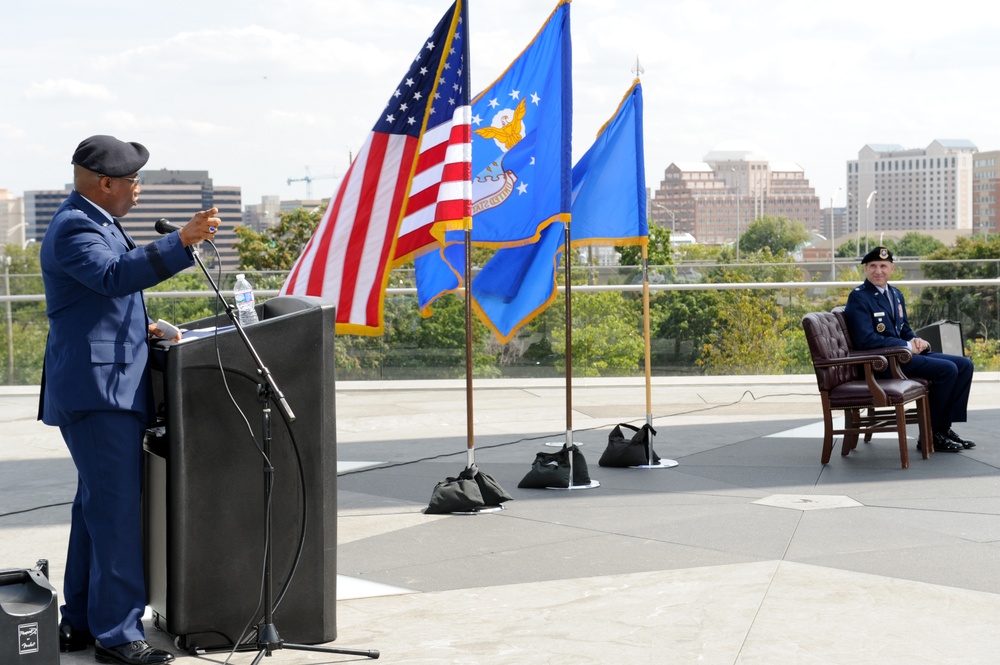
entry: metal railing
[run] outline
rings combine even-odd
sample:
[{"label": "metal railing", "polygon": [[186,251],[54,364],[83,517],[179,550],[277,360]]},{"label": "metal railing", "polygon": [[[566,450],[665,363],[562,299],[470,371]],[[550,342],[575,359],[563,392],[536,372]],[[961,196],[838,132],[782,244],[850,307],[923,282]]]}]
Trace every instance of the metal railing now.
[{"label": "metal railing", "polygon": [[[843,304],[856,281],[813,281],[694,283],[650,283],[655,316],[651,370],[654,375],[804,373],[813,371],[799,338],[801,314]],[[337,337],[338,379],[375,380],[455,378],[464,375],[464,335],[446,330],[427,331],[437,322],[417,315],[416,289],[406,286],[387,289],[385,337]],[[642,284],[606,284],[574,285],[574,371],[593,376],[640,376],[644,370],[641,350],[642,322],[638,294]],[[564,329],[560,322],[563,296],[555,304],[504,348],[493,341],[488,331],[476,321],[476,375],[520,377],[559,377]],[[999,277],[980,279],[903,279],[893,283],[906,291],[911,321],[921,314],[922,293],[953,296],[945,302],[967,307],[969,300],[982,304],[980,319],[961,320],[962,312],[940,318],[959,318],[967,339],[982,336],[983,355],[977,358],[985,370],[1000,371],[1000,353],[992,354],[1000,328],[1000,281]],[[0,295],[8,319],[0,324],[6,343],[1,354],[5,385],[38,383],[47,327],[43,293]],[[151,316],[181,322],[212,314],[219,307],[212,292],[199,290],[145,291]],[[733,309],[707,315],[703,309],[720,306],[719,302],[695,301],[683,306],[703,306],[701,311],[690,310],[689,318],[678,320],[669,298],[702,292],[730,293],[734,301],[720,304]],[[749,352],[723,349],[738,334],[757,334]],[[762,317],[760,333],[739,330],[747,320]],[[762,353],[762,361],[743,365],[739,354]],[[257,289],[258,301],[279,295],[276,289]],[[12,283],[18,278],[40,278],[36,275],[11,275]],[[197,310],[202,313],[185,318],[183,313]],[[407,282],[405,272],[394,283]],[[617,299],[598,295],[620,293]],[[664,268],[672,274],[678,266]]]}]

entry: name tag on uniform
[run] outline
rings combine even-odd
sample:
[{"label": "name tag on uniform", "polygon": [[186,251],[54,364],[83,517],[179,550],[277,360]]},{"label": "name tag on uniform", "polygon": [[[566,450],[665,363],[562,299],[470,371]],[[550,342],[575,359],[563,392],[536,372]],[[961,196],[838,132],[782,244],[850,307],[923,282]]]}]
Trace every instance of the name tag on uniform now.
[{"label": "name tag on uniform", "polygon": [[885,316],[885,312],[875,312],[874,311],[873,316],[877,317],[881,317]]}]

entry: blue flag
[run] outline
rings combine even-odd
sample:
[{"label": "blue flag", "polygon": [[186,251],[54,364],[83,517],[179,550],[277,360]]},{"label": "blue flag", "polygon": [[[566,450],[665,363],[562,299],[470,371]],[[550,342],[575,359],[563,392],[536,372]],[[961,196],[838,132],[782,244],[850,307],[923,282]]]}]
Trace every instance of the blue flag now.
[{"label": "blue flag", "polygon": [[540,239],[532,244],[500,249],[495,253],[474,278],[472,283],[473,307],[482,321],[493,330],[494,334],[501,343],[508,343],[516,334],[518,329],[543,312],[557,298],[557,273],[564,243],[565,223],[555,222],[542,229]]},{"label": "blue flag", "polygon": [[636,80],[621,102],[615,114],[600,130],[594,144],[573,167],[573,192],[571,242],[574,247],[589,245],[618,245],[643,244],[648,236],[643,146],[642,99],[641,84]]},{"label": "blue flag", "polygon": [[424,318],[432,315],[431,305],[439,298],[448,293],[455,292],[463,286],[463,279],[465,256],[464,231],[450,231],[445,234],[444,242],[436,249],[415,257],[414,262],[419,311]]},{"label": "blue flag", "polygon": [[[520,327],[539,314],[556,298],[556,274],[565,228],[572,205],[571,135],[572,125],[572,92],[569,0],[561,0],[541,30],[501,77],[472,101],[473,171],[473,206],[472,245],[499,248],[474,279],[471,290],[475,312],[503,343],[509,341]],[[418,296],[422,314],[429,317],[431,303],[446,292],[461,288],[464,251],[460,233],[448,233],[443,249],[420,256],[415,262]]]},{"label": "blue flag", "polygon": [[571,162],[572,98],[570,20],[569,0],[561,0],[539,33],[499,78],[472,100],[473,243],[480,246],[509,247],[536,241],[545,226],[556,221],[567,221],[571,206]]}]

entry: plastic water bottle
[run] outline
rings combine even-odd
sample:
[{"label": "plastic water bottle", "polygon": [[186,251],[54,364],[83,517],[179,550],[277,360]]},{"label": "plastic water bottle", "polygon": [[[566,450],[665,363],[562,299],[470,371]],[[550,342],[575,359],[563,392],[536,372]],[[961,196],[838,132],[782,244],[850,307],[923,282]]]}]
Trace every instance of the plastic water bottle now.
[{"label": "plastic water bottle", "polygon": [[238,274],[234,288],[234,297],[238,311],[241,325],[245,326],[259,322],[258,316],[255,310],[255,300],[252,286],[246,278],[244,274]]}]

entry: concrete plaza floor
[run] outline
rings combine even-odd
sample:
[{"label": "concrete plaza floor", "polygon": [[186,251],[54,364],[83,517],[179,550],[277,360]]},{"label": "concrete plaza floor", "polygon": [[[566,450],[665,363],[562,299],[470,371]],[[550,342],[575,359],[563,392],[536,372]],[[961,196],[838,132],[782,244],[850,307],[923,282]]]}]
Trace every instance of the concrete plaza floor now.
[{"label": "concrete plaza floor", "polygon": [[[955,428],[979,446],[957,454],[937,453],[924,461],[912,447],[910,469],[902,470],[894,438],[877,438],[845,458],[839,455],[839,439],[830,465],[820,464],[821,426],[818,394],[813,376],[655,378],[652,393],[656,452],[679,463],[672,469],[608,469],[597,466],[610,430],[618,421],[642,425],[646,410],[642,379],[574,381],[572,409],[574,435],[600,488],[568,491],[517,489],[535,454],[566,438],[565,383],[560,380],[475,382],[476,462],[514,497],[502,511],[470,516],[423,514],[435,483],[464,469],[466,457],[466,402],[463,382],[340,383],[337,390],[338,521],[337,648],[380,651],[383,663],[505,665],[527,663],[890,664],[997,663],[1000,655],[1000,459],[1000,374],[982,372],[974,382],[969,422]],[[0,387],[0,567],[30,567],[38,558],[49,558],[53,585],[60,588],[76,473],[57,430],[34,421],[37,389]],[[356,656],[280,650],[262,662],[293,665],[368,661]],[[191,656],[175,648],[171,638],[146,622],[151,643],[174,652],[179,663],[223,663],[226,655]],[[61,656],[64,664],[94,663],[92,650]],[[252,663],[255,654],[239,653],[229,663]]]}]

